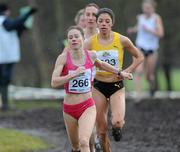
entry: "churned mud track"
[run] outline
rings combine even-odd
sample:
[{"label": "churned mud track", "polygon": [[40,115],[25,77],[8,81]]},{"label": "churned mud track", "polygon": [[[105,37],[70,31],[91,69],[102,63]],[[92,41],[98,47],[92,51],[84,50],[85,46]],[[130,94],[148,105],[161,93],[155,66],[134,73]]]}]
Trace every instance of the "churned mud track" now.
[{"label": "churned mud track", "polygon": [[[111,142],[112,146],[113,152],[179,152],[180,150],[180,101],[171,101],[167,99],[167,101],[157,100],[149,101],[151,100],[145,100],[138,105],[136,105],[131,101],[127,101],[126,122],[125,126],[123,130],[123,139],[119,142]],[[57,107],[57,109],[49,108],[28,110],[26,111],[16,111],[8,113],[0,113],[0,126],[18,129],[41,137],[49,143],[54,145],[54,147],[50,149],[46,150],[46,152],[69,152],[70,148],[65,129],[62,114],[62,109]],[[111,125],[110,127],[109,133],[111,136]]]}]

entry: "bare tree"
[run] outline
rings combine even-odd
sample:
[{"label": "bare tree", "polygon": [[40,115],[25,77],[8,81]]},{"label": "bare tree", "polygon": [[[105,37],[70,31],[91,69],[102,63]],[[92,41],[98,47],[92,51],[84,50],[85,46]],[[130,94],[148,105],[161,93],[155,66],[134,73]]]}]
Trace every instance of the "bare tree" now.
[{"label": "bare tree", "polygon": [[[33,50],[35,55],[34,57],[36,64],[35,62],[36,67],[34,67],[36,72],[37,72],[37,80],[40,82],[38,82],[41,87],[46,85],[50,80],[50,78],[48,74],[49,69],[48,60],[45,54],[42,43],[40,35],[40,30],[38,24],[39,26],[38,20],[39,22],[38,18],[38,15],[35,17],[34,24],[32,31],[32,39],[34,44],[33,48],[35,49]],[[28,0],[28,4],[31,6],[37,6],[36,0]]]}]

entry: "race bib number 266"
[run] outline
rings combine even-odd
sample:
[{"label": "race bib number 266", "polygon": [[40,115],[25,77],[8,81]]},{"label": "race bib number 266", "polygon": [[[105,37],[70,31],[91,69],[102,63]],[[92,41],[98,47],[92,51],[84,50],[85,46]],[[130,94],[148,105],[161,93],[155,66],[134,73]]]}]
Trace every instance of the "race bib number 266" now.
[{"label": "race bib number 266", "polygon": [[[69,81],[69,92],[78,93],[82,93],[89,92],[91,87],[91,70],[89,69],[87,69],[86,72],[76,77]],[[70,71],[68,72],[72,72],[74,71]]]}]

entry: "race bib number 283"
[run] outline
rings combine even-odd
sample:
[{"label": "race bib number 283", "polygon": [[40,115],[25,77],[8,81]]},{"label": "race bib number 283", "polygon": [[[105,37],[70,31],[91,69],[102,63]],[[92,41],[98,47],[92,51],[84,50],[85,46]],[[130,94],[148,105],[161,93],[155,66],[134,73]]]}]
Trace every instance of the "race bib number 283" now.
[{"label": "race bib number 283", "polygon": [[100,58],[100,60],[108,63],[116,68],[118,68],[119,61],[118,58],[118,50],[110,50],[106,51],[98,51],[97,54],[99,60]]}]

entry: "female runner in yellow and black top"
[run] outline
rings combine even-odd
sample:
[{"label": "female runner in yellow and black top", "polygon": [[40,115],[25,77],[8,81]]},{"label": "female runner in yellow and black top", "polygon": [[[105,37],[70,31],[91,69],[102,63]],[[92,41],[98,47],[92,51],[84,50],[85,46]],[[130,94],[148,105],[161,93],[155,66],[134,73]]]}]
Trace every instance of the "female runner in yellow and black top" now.
[{"label": "female runner in yellow and black top", "polygon": [[[109,63],[115,67],[118,67],[121,71],[121,75],[125,75],[127,73],[131,72],[143,61],[143,57],[142,53],[138,50],[128,38],[111,30],[115,19],[114,14],[112,10],[107,8],[101,8],[97,14],[97,25],[99,29],[99,33],[95,35],[89,39],[85,41],[85,48],[97,51],[97,55],[99,59],[105,61]],[[96,124],[98,135],[101,141],[102,147],[104,152],[111,152],[110,144],[108,136],[108,127],[107,116],[109,107],[109,103],[111,108],[112,124],[112,133],[114,137],[115,141],[119,141],[121,138],[121,130],[124,124],[125,110],[125,89],[123,83],[123,79],[121,80],[115,75],[109,73],[101,70],[97,69],[96,76],[94,81],[93,96],[96,102],[97,114]],[[126,68],[127,69],[122,70],[123,62],[123,51],[126,50],[133,56],[132,64]]]}]

